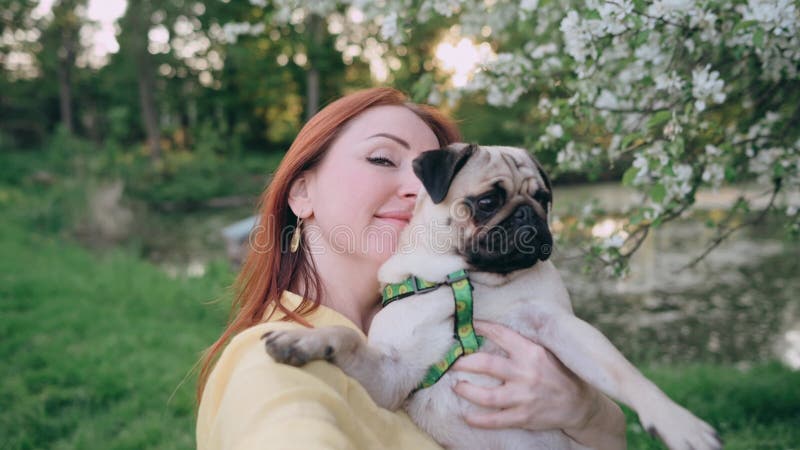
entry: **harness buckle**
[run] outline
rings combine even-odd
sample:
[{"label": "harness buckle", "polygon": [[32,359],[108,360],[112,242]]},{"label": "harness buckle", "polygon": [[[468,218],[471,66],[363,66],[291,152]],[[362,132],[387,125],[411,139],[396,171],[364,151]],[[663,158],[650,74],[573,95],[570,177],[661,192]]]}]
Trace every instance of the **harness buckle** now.
[{"label": "harness buckle", "polygon": [[438,286],[434,284],[435,285],[424,287],[426,286],[421,286],[417,283],[419,283],[419,278],[415,276],[414,275],[412,283],[413,287],[413,291],[415,294],[424,293],[435,289],[439,287]]},{"label": "harness buckle", "polygon": [[448,274],[447,277],[446,284],[452,284],[462,280],[470,278],[469,277],[469,275],[466,270],[461,270],[459,274],[455,276],[452,275],[454,274]]}]

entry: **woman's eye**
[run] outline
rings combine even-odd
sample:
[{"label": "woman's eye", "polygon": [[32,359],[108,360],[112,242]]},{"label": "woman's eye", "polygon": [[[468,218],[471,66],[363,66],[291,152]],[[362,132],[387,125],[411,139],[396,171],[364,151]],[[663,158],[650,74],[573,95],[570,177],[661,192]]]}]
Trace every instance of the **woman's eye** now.
[{"label": "woman's eye", "polygon": [[371,163],[377,165],[390,167],[394,167],[396,165],[389,159],[384,157],[378,156],[374,157],[368,157],[367,160]]}]

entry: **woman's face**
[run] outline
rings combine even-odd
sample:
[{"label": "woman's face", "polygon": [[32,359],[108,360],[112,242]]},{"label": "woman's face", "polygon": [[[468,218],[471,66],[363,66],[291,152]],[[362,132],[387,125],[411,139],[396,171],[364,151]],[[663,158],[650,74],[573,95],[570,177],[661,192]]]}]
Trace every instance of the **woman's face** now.
[{"label": "woman's face", "polygon": [[396,249],[400,231],[408,224],[421,183],[413,173],[412,160],[424,151],[439,148],[438,140],[432,130],[413,112],[403,106],[379,106],[367,110],[350,121],[340,133],[318,166],[306,174],[307,197],[313,213],[306,220],[305,241],[311,251],[333,251],[349,257],[364,258],[377,264],[383,263]]}]

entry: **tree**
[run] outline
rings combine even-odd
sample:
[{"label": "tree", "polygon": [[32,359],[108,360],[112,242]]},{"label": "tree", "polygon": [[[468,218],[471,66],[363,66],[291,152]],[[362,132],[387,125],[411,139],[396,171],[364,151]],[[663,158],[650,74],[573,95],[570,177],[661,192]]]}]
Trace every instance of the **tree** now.
[{"label": "tree", "polygon": [[154,12],[153,5],[150,0],[129,0],[128,6],[122,21],[123,27],[126,31],[126,37],[121,43],[122,50],[134,63],[138,84],[139,100],[141,117],[147,136],[147,143],[151,160],[155,163],[161,159],[161,134],[158,110],[156,102],[156,74],[151,55],[148,49],[149,41],[148,35],[151,27],[151,16]]},{"label": "tree", "polygon": [[[624,273],[628,260],[652,228],[683,215],[694,205],[698,189],[751,181],[763,187],[765,200],[758,212],[751,212],[755,200],[741,195],[724,219],[713,222],[717,235],[689,266],[744,224],[753,223],[777,208],[781,192],[800,192],[800,129],[794,125],[800,120],[800,10],[792,0],[666,0],[512,1],[452,0],[320,1],[274,0],[277,16],[288,19],[300,9],[331,18],[345,8],[358,8],[360,21],[349,21],[344,27],[362,38],[368,35],[394,48],[412,40],[418,27],[431,21],[451,22],[462,36],[491,44],[496,56],[486,59],[467,85],[460,88],[430,77],[416,86],[429,100],[455,103],[464,96],[479,94],[492,106],[508,108],[526,101],[536,105],[528,117],[526,145],[538,154],[553,154],[556,175],[572,170],[596,174],[614,167],[628,167],[621,182],[638,190],[641,202],[625,212],[628,221],[609,238],[594,241],[586,252],[606,264],[612,273]],[[797,195],[786,195],[781,211],[788,217],[792,234],[800,234]],[[734,215],[746,216],[740,223],[731,219]]]},{"label": "tree", "polygon": [[81,22],[75,10],[77,6],[86,1],[68,0],[59,0],[53,7],[54,19],[46,30],[44,39],[54,41],[57,54],[57,65],[56,70],[59,89],[59,101],[61,122],[67,133],[74,134],[75,130],[73,115],[73,72],[79,45],[78,39],[81,26]]}]

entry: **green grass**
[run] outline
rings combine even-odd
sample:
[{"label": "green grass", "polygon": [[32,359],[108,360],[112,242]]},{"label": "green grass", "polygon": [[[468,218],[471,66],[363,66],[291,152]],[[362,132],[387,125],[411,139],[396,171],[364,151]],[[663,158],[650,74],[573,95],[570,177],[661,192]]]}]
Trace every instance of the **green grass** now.
[{"label": "green grass", "polygon": [[[729,450],[774,449],[800,449],[800,372],[794,372],[779,363],[759,364],[747,370],[741,370],[728,366],[696,364],[673,367],[650,366],[643,372],[675,400],[714,426],[725,440],[725,448]],[[643,431],[632,412],[626,408],[628,423],[628,441],[630,449],[662,449],[666,448]]]},{"label": "green grass", "polygon": [[221,295],[232,277],[224,263],[214,264],[204,278],[172,280],[154,267],[118,250],[99,256],[48,236],[28,232],[16,225],[0,222],[0,329],[0,444],[1,449],[77,448],[82,449],[132,449],[153,448],[174,449],[194,447],[194,374],[181,383],[198,358],[198,353],[217,336],[226,317],[224,302],[206,304]]}]

